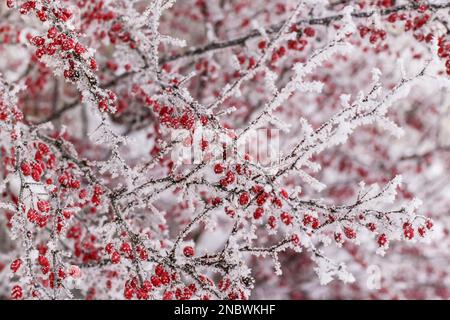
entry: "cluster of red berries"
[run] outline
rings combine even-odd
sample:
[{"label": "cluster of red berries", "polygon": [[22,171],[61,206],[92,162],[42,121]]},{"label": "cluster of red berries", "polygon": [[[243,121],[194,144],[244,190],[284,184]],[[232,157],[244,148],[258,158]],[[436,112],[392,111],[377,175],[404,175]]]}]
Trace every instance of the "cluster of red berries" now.
[{"label": "cluster of red berries", "polygon": [[[171,281],[176,279],[176,275],[174,273],[172,276],[165,270],[163,266],[159,264],[155,268],[155,275],[151,276],[150,280],[144,280],[141,286],[139,286],[139,283],[136,277],[133,278],[125,283],[124,294],[125,299],[131,299],[135,296],[139,299],[149,299],[149,294],[154,288],[158,288],[162,286],[167,286]],[[171,293],[170,297],[171,299],[172,295]]]},{"label": "cluster of red berries", "polygon": [[125,31],[123,26],[121,23],[117,22],[113,23],[108,33],[108,35],[109,39],[112,44],[116,44],[119,40],[123,42],[124,43],[129,43],[129,45],[131,49],[135,49],[136,47],[136,42],[133,41],[131,37],[129,32]]},{"label": "cluster of red berries", "polygon": [[52,72],[50,68],[46,67],[46,66],[43,62],[39,61],[37,57],[35,55],[31,58],[37,69],[38,73],[30,74],[26,77],[25,83],[27,87],[27,91],[34,96],[40,94],[46,87],[50,80],[52,76]]},{"label": "cluster of red berries", "polygon": [[[225,175],[219,182],[221,186],[221,187],[226,188],[231,185],[236,181],[236,175],[234,174],[243,175],[247,175],[247,176],[251,174],[251,170],[248,167],[241,164],[235,164],[232,169],[231,167],[226,171]],[[218,163],[214,165],[213,169],[216,174],[222,174],[225,170],[226,169],[225,165],[221,164],[222,163]]]},{"label": "cluster of red berries", "polygon": [[355,230],[349,227],[344,227],[344,232],[345,236],[349,239],[354,239],[356,238],[356,234]]},{"label": "cluster of red berries", "polygon": [[30,167],[30,164],[24,161],[21,165],[21,170],[23,175],[26,176],[30,176],[32,177],[34,181],[39,182],[41,179],[43,172],[43,167],[41,162],[41,164],[37,163],[32,163]]},{"label": "cluster of red berries", "polygon": [[[281,198],[288,199],[288,194],[283,188],[279,193],[280,197],[277,196],[274,191],[268,192],[264,191],[263,187],[259,185],[256,185],[251,188],[250,192],[246,191],[242,191],[238,196],[238,202],[240,206],[247,206],[250,202],[250,194],[253,193],[255,197],[254,199],[257,205],[256,209],[253,212],[253,218],[256,220],[261,219],[264,215],[265,211],[264,206],[268,200],[274,209],[278,209],[282,208],[282,203]],[[286,225],[291,225],[293,221],[293,216],[286,212],[280,212],[279,219]],[[267,220],[267,224],[270,229],[275,229],[277,225],[278,218],[274,215],[270,215]],[[234,217],[235,215],[235,211],[227,207],[226,206],[225,211],[229,216]]]},{"label": "cluster of red berries", "polygon": [[107,90],[106,93],[107,96],[98,96],[97,99],[97,104],[98,110],[102,112],[106,112],[110,110],[110,108],[116,100],[117,96],[116,98],[116,94],[109,90]]},{"label": "cluster of red berries", "polygon": [[[48,30],[46,37],[48,41],[43,37],[39,36],[28,36],[31,43],[37,47],[35,54],[36,58],[41,58],[45,55],[53,56],[58,51],[62,60],[66,62],[66,68],[63,73],[65,78],[75,81],[79,79],[80,75],[79,71],[80,69],[78,64],[83,64],[92,71],[97,70],[97,63],[95,59],[85,54],[87,50],[82,44],[78,42],[71,36],[64,32],[59,32],[57,28],[53,26]],[[112,107],[115,100],[115,95],[110,91],[106,94],[95,97],[98,104],[98,109],[103,112],[114,110]],[[71,17],[71,13],[66,9],[51,9],[52,14],[59,20],[66,21]],[[28,1],[22,5],[20,12],[26,15],[31,10],[36,10],[36,1]],[[88,75],[90,84],[96,85],[96,79]],[[37,11],[38,15],[42,16],[42,12],[46,12],[49,10],[44,6],[42,6],[42,11]],[[48,18],[45,16],[44,21]]]},{"label": "cluster of red berries", "polygon": [[[403,233],[406,239],[410,240],[414,237],[415,233],[415,231],[411,223],[407,222],[406,221],[403,225]],[[420,236],[423,237],[425,236],[427,230],[431,230],[433,226],[433,225],[432,221],[428,219],[427,221],[426,219],[425,225],[422,225],[417,228],[417,230]]]},{"label": "cluster of red berries", "polygon": [[120,254],[116,249],[115,251],[114,246],[112,243],[108,243],[105,247],[105,251],[109,254],[110,254],[110,258],[112,263],[114,264],[118,264],[119,263],[121,258]]},{"label": "cluster of red berries", "polygon": [[175,291],[175,298],[178,300],[189,300],[197,290],[197,289],[196,285],[192,283],[192,284],[189,285],[184,287],[178,288]]},{"label": "cluster of red berries", "polygon": [[[76,78],[79,76],[76,70],[75,62],[73,58],[82,59],[82,55],[86,52],[86,48],[81,43],[77,42],[69,36],[64,33],[58,31],[57,27],[52,27],[47,31],[48,44],[46,39],[40,36],[35,36],[30,38],[30,42],[37,47],[35,54],[39,58],[41,58],[45,55],[53,56],[58,51],[65,55],[62,57],[68,61],[69,67],[64,72],[64,76],[69,79]],[[92,70],[96,70],[96,62],[92,57],[87,62]]]},{"label": "cluster of red berries", "polygon": [[275,229],[277,226],[277,220],[275,216],[271,215],[268,219],[267,224],[268,225],[270,229]]},{"label": "cluster of red berries", "polygon": [[102,186],[96,185],[94,187],[93,194],[91,200],[93,204],[97,206],[100,205],[101,201],[101,196],[103,195],[103,191],[101,187]]},{"label": "cluster of red berries", "polygon": [[[36,1],[27,1],[20,6],[19,11],[23,15],[27,14],[31,11],[34,10],[38,18],[43,22],[47,21],[48,17],[49,8],[45,6],[41,6],[40,10],[37,10]],[[66,8],[56,8],[51,10],[56,19],[65,22],[69,20],[72,16],[72,13]],[[7,0],[7,7],[12,8],[14,4],[14,0]]]},{"label": "cluster of red berries", "polygon": [[370,28],[366,26],[360,26],[358,27],[361,38],[365,38],[366,35],[370,34],[369,39],[370,43],[374,44],[380,41],[382,41],[386,39],[386,31],[384,30],[374,28]]},{"label": "cluster of red berries", "polygon": [[[288,40],[287,47],[289,50],[302,51],[304,50],[308,43],[307,39],[302,37],[302,34],[309,38],[315,37],[316,31],[311,27],[307,27],[303,29],[304,30],[299,29],[297,25],[293,25],[290,30],[297,33],[297,38],[295,39]],[[276,62],[286,54],[286,48],[283,46],[280,46],[272,55],[271,60],[272,64]],[[267,41],[263,40],[258,43],[258,48],[263,51],[267,48]]]},{"label": "cluster of red berries", "polygon": [[74,246],[74,253],[76,257],[81,257],[83,262],[83,263],[87,263],[91,261],[96,261],[98,262],[101,258],[100,252],[102,251],[102,247],[98,245],[97,239],[95,235],[87,235],[83,238],[81,238],[82,232],[81,228],[78,224],[77,226],[72,226],[76,228],[69,228],[67,234],[67,238],[71,238],[71,237],[75,239]]},{"label": "cluster of red berries", "polygon": [[37,150],[34,158],[36,162],[31,163],[31,164],[26,161],[22,162],[20,167],[23,175],[32,177],[35,182],[40,182],[42,176],[46,168],[50,169],[53,168],[56,162],[56,156],[52,153],[51,153],[49,148],[46,144],[42,143],[37,143]]},{"label": "cluster of red berries", "polygon": [[[1,100],[0,101],[0,119],[1,121],[5,121],[11,113],[12,117],[12,121],[13,120],[18,122],[23,120],[23,114],[21,110],[16,106],[14,106],[12,112],[8,110],[8,109],[5,103]],[[13,134],[12,132],[11,137],[14,141],[17,137],[14,132]]]},{"label": "cluster of red berries", "polygon": [[1,121],[5,121],[8,117],[8,112],[7,107],[3,101],[1,99],[0,102],[0,119]]},{"label": "cluster of red berries", "polygon": [[[252,69],[256,64],[256,60],[253,56],[247,57],[243,55],[239,55],[237,58],[240,65],[242,66],[247,62],[248,62],[247,67],[247,69]],[[237,74],[236,77],[239,77],[239,74]]]},{"label": "cluster of red berries", "polygon": [[[119,250],[115,249],[113,244],[112,243],[108,243],[105,247],[105,251],[110,255],[111,262],[114,264],[118,264],[120,262],[121,258],[121,251],[129,260],[134,260],[135,258],[132,253],[132,249],[131,245],[127,242],[123,242],[121,245]],[[137,247],[136,245],[136,253],[141,260],[146,261],[148,258],[148,254],[147,250],[138,245]]]},{"label": "cluster of red berries", "polygon": [[270,62],[273,64],[275,63],[283,57],[286,53],[286,49],[283,45],[276,50],[272,54]]},{"label": "cluster of red berries", "polygon": [[[176,112],[173,106],[164,105],[153,99],[149,95],[145,93],[143,89],[138,86],[134,86],[132,89],[133,94],[138,98],[144,102],[146,106],[151,108],[159,117],[160,123],[164,124],[167,127],[176,129],[180,129],[193,130],[196,120],[193,113],[188,110],[181,112]],[[207,115],[201,115],[199,119],[202,126],[206,126],[209,121]],[[207,141],[205,140],[200,143],[203,150],[207,147]]]},{"label": "cluster of red berries", "polygon": [[44,255],[39,255],[37,259],[38,264],[42,267],[41,268],[43,274],[47,274],[50,270],[50,264],[48,258]]},{"label": "cluster of red berries", "polygon": [[[78,225],[74,225],[67,229],[66,237],[69,239],[79,240],[81,238],[82,232],[81,227]],[[77,256],[79,256],[78,254]]]},{"label": "cluster of red berries", "polygon": [[44,171],[46,167],[47,168],[52,169],[56,162],[56,156],[52,153],[50,153],[50,150],[47,145],[43,143],[39,143],[37,149],[35,156],[35,162],[30,164],[26,161],[22,162],[20,167],[22,172],[24,176],[31,176],[36,182],[40,181]]},{"label": "cluster of red berries", "polygon": [[143,281],[142,285],[140,286],[139,287],[138,281],[136,277],[134,277],[130,280],[126,281],[124,291],[124,297],[127,299],[132,299],[135,294],[137,298],[141,300],[145,300],[149,298],[149,293],[153,288],[152,284],[147,280]]},{"label": "cluster of red berries", "polygon": [[50,215],[46,215],[41,212],[39,212],[32,208],[30,208],[27,213],[27,219],[31,222],[37,225],[42,228],[44,228],[50,218]]},{"label": "cluster of red berries", "polygon": [[155,101],[153,104],[153,111],[159,114],[161,123],[162,123],[169,127],[177,129],[180,128],[190,130],[194,129],[195,119],[191,112],[187,111],[178,116],[175,113],[173,107],[166,106],[162,106]]},{"label": "cluster of red berries", "polygon": [[419,29],[422,27],[429,21],[430,17],[428,14],[424,14],[427,10],[427,6],[423,4],[419,6],[418,11],[422,15],[417,16],[412,19],[405,13],[402,13],[394,12],[389,15],[386,20],[391,23],[394,23],[398,21],[405,21],[405,31],[414,30],[414,31]]},{"label": "cluster of red berries", "polygon": [[62,187],[67,188],[75,189],[79,189],[81,185],[80,181],[73,177],[70,173],[66,171],[58,177],[58,181]]},{"label": "cluster of red berries", "polygon": [[446,63],[445,64],[446,68],[446,72],[449,76],[450,74],[450,43],[445,40],[444,37],[440,37],[438,40],[438,54],[441,58],[446,59]]},{"label": "cluster of red berries", "polygon": [[313,216],[309,214],[305,214],[303,218],[303,224],[305,227],[310,226],[311,226],[312,229],[317,229],[320,227],[320,223],[318,218],[314,217]]},{"label": "cluster of red berries", "polygon": [[[214,64],[210,64],[210,62],[206,59],[200,59],[195,65],[195,67],[196,71],[201,72],[205,73],[203,74],[214,73],[217,69],[217,68]],[[169,64],[165,64],[166,68],[165,67],[166,71],[168,67],[166,66]],[[249,67],[250,65],[250,59],[249,61]],[[254,62],[254,57],[253,60]],[[164,65],[163,68],[164,70]]]},{"label": "cluster of red berries", "polygon": [[235,290],[230,290],[231,288],[231,283],[230,279],[226,278],[222,278],[219,282],[218,284],[218,288],[221,292],[225,292],[229,291],[228,294],[228,299],[231,300],[235,300],[239,299],[242,300],[246,300],[247,298],[244,293],[241,289]]},{"label": "cluster of red berries", "polygon": [[424,15],[416,17],[412,20],[407,20],[405,23],[405,31],[407,31],[411,30],[415,31],[421,28],[429,21],[431,15],[425,14]]}]

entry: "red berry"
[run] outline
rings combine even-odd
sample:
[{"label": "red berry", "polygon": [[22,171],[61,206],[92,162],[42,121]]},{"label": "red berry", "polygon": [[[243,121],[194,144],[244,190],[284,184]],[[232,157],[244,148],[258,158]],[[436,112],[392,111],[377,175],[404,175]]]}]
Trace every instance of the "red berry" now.
[{"label": "red berry", "polygon": [[31,173],[31,169],[27,162],[22,162],[21,166],[21,170],[24,176],[29,176]]},{"label": "red berry", "polygon": [[423,227],[419,227],[418,229],[418,232],[421,237],[424,237],[426,232],[426,228],[422,226]]},{"label": "red berry", "polygon": [[183,253],[186,257],[190,257],[194,256],[194,250],[192,246],[186,246],[185,248],[184,246]]},{"label": "red berry", "polygon": [[386,245],[388,241],[386,235],[384,234],[382,234],[378,237],[377,242],[380,247],[382,247]]},{"label": "red berry", "polygon": [[312,225],[311,225],[313,229],[318,229],[320,225],[320,223],[318,219],[317,218],[313,218]]},{"label": "red berry", "polygon": [[304,227],[305,226],[307,226],[312,223],[314,219],[311,215],[307,214],[305,214],[303,220]]},{"label": "red berry", "polygon": [[132,249],[129,243],[125,242],[123,243],[122,244],[120,248],[121,251],[127,254],[131,254],[132,250]]},{"label": "red berry", "polygon": [[164,265],[159,264],[155,267],[155,271],[156,275],[161,276],[165,271],[165,270],[163,266]]},{"label": "red berry", "polygon": [[409,223],[404,223],[403,228],[405,238],[409,239],[410,241],[414,236],[414,229],[413,229],[411,224]]},{"label": "red berry", "polygon": [[398,18],[398,14],[395,12],[389,15],[387,21],[388,19],[388,22],[392,23],[396,22],[397,18]]},{"label": "red berry", "polygon": [[427,5],[423,4],[421,4],[418,8],[418,10],[420,13],[424,13],[427,9]]},{"label": "red berry", "polygon": [[94,71],[97,69],[97,63],[95,59],[91,58],[90,61],[90,69]]},{"label": "red berry", "polygon": [[119,253],[120,252],[114,251],[112,255],[111,256],[111,262],[114,264],[118,264],[120,261],[121,257]]},{"label": "red berry", "polygon": [[287,213],[288,212],[283,212],[280,216],[280,217],[282,221],[285,225],[290,225],[292,222],[292,216]]},{"label": "red berry", "polygon": [[258,219],[262,217],[264,212],[264,209],[260,207],[258,207],[254,212],[253,217],[255,218],[253,219]]},{"label": "red berry", "polygon": [[16,285],[12,288],[11,295],[11,297],[16,300],[18,300],[22,298],[23,297],[22,288],[20,286]]},{"label": "red berry", "polygon": [[49,202],[45,200],[40,200],[37,202],[37,206],[38,210],[44,213],[48,213],[50,211],[51,207]]},{"label": "red berry", "polygon": [[265,49],[267,44],[266,41],[263,40],[258,43],[258,48],[262,50]]},{"label": "red berry", "polygon": [[124,297],[129,300],[132,299],[133,296],[135,291],[134,288],[127,286],[125,286],[124,293]]},{"label": "red berry", "polygon": [[264,193],[261,194],[257,197],[256,202],[258,206],[263,206],[266,201],[268,197],[268,194],[264,192]]},{"label": "red berry", "polygon": [[272,203],[275,207],[280,208],[282,207],[282,203],[280,199],[278,198],[274,198],[272,201]]},{"label": "red berry", "polygon": [[161,285],[161,281],[159,277],[154,275],[155,276],[152,276],[150,280],[153,286],[158,287],[162,286]]},{"label": "red berry", "polygon": [[47,16],[44,11],[39,11],[37,12],[38,18],[41,20],[39,21],[45,22],[47,20]]},{"label": "red berry", "polygon": [[67,51],[71,50],[75,47],[75,43],[73,39],[70,38],[68,39],[64,41],[63,41],[62,45],[62,49],[65,51]]},{"label": "red berry", "polygon": [[233,172],[232,171],[228,171],[226,174],[225,178],[224,178],[220,180],[220,184],[224,187],[226,187],[231,184],[234,183],[235,179],[235,176]]},{"label": "red berry", "polygon": [[32,44],[39,47],[40,46],[44,45],[45,43],[45,39],[39,36],[36,36],[31,39]]},{"label": "red berry", "polygon": [[173,296],[173,292],[169,291],[165,291],[163,295],[163,300],[172,300]]},{"label": "red berry", "polygon": [[31,175],[34,181],[35,180],[37,182],[39,182],[41,178],[41,172],[37,170],[33,169]]},{"label": "red berry", "polygon": [[294,244],[299,245],[300,243],[300,238],[298,234],[294,234],[291,236],[291,240]]},{"label": "red berry", "polygon": [[299,45],[298,41],[294,40],[288,40],[288,48],[292,50],[297,50],[298,48],[298,43]]},{"label": "red berry", "polygon": [[31,208],[30,208],[27,213],[27,219],[31,222],[37,222],[39,218],[39,215],[36,210],[35,210]]},{"label": "red berry", "polygon": [[98,102],[98,109],[103,112],[104,112],[108,110],[108,104],[106,100],[103,99]]},{"label": "red berry", "polygon": [[86,49],[79,43],[76,43],[75,48],[75,50],[74,48],[76,54],[80,55],[84,53],[85,51],[86,53]]},{"label": "red berry", "polygon": [[66,79],[71,79],[74,75],[74,71],[71,69],[66,69],[63,74]]},{"label": "red berry", "polygon": [[347,238],[352,239],[356,238],[356,233],[353,229],[346,227],[344,227],[344,233]]},{"label": "red berry", "polygon": [[315,31],[314,29],[310,27],[306,27],[304,30],[305,35],[308,37],[314,37],[315,35]]},{"label": "red berry", "polygon": [[235,211],[234,210],[229,208],[230,207],[225,207],[225,209],[224,209],[226,213],[226,214],[232,218],[234,218],[235,214]]},{"label": "red berry", "polygon": [[58,33],[58,31],[56,27],[52,27],[48,30],[47,35],[47,37],[50,39],[52,39],[56,37]]},{"label": "red berry", "polygon": [[42,269],[42,271],[45,275],[46,274],[50,271],[50,267],[49,260],[44,255],[40,255],[38,258],[38,262]]},{"label": "red berry", "polygon": [[248,192],[245,191],[241,193],[239,197],[239,204],[243,206],[247,205],[249,202],[249,196]]},{"label": "red berry", "polygon": [[17,271],[20,267],[22,263],[22,260],[21,259],[17,259],[15,260],[11,263],[10,268],[14,273],[17,272]]},{"label": "red berry", "polygon": [[110,254],[112,253],[114,249],[114,245],[112,243],[108,243],[105,247],[105,251]]},{"label": "red berry", "polygon": [[80,185],[80,181],[78,180],[72,180],[70,184],[71,188],[74,189],[79,189],[81,184]]},{"label": "red berry", "polygon": [[151,291],[153,287],[150,281],[149,280],[145,280],[143,283],[142,288],[143,289],[147,292]]},{"label": "red berry", "polygon": [[83,189],[81,190],[80,190],[79,194],[79,198],[82,199],[86,198],[86,197],[88,194],[87,190]]},{"label": "red berry", "polygon": [[288,192],[286,190],[282,189],[280,192],[280,194],[284,199],[288,199],[289,197]]},{"label": "red berry", "polygon": [[37,58],[41,58],[45,55],[46,51],[44,48],[38,48],[35,53],[35,54]]},{"label": "red berry", "polygon": [[276,217],[274,216],[270,216],[268,219],[268,224],[271,229],[275,229],[277,224],[276,223]]},{"label": "red berry", "polygon": [[338,232],[339,233],[335,233],[334,236],[334,238],[337,243],[341,243],[342,241],[342,234]]},{"label": "red berry", "polygon": [[219,164],[219,163],[214,166],[214,171],[216,174],[220,174],[223,173],[224,169],[225,168],[221,165],[223,164]]}]

